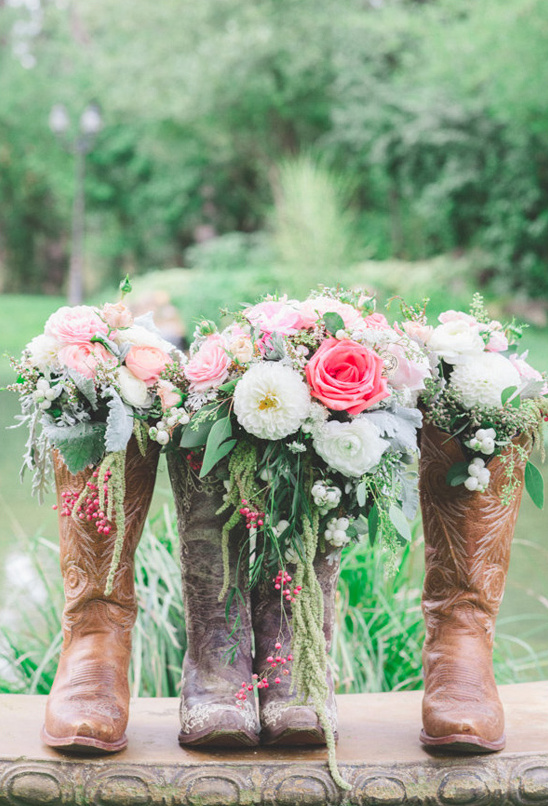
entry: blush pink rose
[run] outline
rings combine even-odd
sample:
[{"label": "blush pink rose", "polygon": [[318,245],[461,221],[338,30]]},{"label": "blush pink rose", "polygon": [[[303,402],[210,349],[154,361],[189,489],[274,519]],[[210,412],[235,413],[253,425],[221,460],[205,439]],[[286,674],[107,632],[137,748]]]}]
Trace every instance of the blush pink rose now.
[{"label": "blush pink rose", "polygon": [[133,324],[133,316],[129,308],[120,301],[115,304],[105,303],[102,311],[103,317],[107,324],[113,329],[129,327]]},{"label": "blush pink rose", "polygon": [[500,352],[504,351],[508,349],[508,339],[502,331],[495,330],[491,334],[489,340],[486,345],[486,350],[492,352]]},{"label": "blush pink rose", "polygon": [[101,365],[112,368],[118,364],[117,359],[100,343],[92,344],[68,344],[59,351],[58,356],[60,363],[65,367],[73,370],[88,378],[95,378],[97,366]]},{"label": "blush pink rose", "polygon": [[261,332],[269,334],[276,332],[282,335],[294,335],[302,326],[302,321],[298,310],[282,301],[265,301],[245,310],[244,314],[250,323],[261,330]]},{"label": "blush pink rose", "polygon": [[219,386],[227,379],[230,362],[230,358],[227,354],[221,338],[217,333],[208,337],[195,354],[184,367],[184,371],[193,391],[202,392]]},{"label": "blush pink rose", "polygon": [[129,351],[125,359],[125,365],[137,378],[145,382],[147,386],[152,386],[158,379],[161,373],[164,369],[172,360],[169,354],[158,348],[150,346],[140,346],[134,345]]},{"label": "blush pink rose", "polygon": [[431,373],[430,367],[427,357],[417,352],[414,357],[409,348],[397,343],[390,343],[386,348],[388,352],[396,358],[397,362],[396,369],[389,375],[388,380],[389,385],[396,389],[408,389],[411,391],[417,391],[425,388],[425,380]]},{"label": "blush pink rose", "polygon": [[[520,356],[512,353],[508,358],[518,372],[521,380],[525,382],[530,380],[543,381],[544,379],[543,375],[529,364],[526,360],[528,354],[528,350]],[[540,394],[545,394],[548,390],[546,384]]]},{"label": "blush pink rose", "polygon": [[390,395],[386,378],[382,377],[383,361],[377,354],[360,344],[348,339],[338,340],[330,337],[322,343],[305,368],[306,375],[312,394],[330,409],[347,412],[352,415],[356,415]]},{"label": "blush pink rose", "polygon": [[172,383],[166,380],[162,379],[158,382],[157,389],[158,394],[161,403],[162,411],[166,411],[171,408],[179,405],[182,400],[182,392]]},{"label": "blush pink rose", "polygon": [[416,320],[407,320],[402,323],[403,330],[409,338],[421,344],[427,343],[433,331],[433,327]]},{"label": "blush pink rose", "polygon": [[108,332],[108,325],[103,321],[95,310],[88,306],[77,306],[73,307],[63,306],[50,316],[45,325],[44,333],[64,344],[89,344],[93,336],[97,335],[106,336]]},{"label": "blush pink rose", "polygon": [[338,313],[343,320],[345,328],[351,329],[355,329],[363,324],[363,319],[360,313],[351,305],[329,297],[321,296],[320,297],[312,298],[306,300],[300,304],[299,310],[302,321],[302,327],[308,328],[313,327],[327,313],[331,312]]},{"label": "blush pink rose", "polygon": [[386,318],[383,314],[376,312],[365,317],[363,321],[367,327],[383,329],[390,328],[390,325]]}]

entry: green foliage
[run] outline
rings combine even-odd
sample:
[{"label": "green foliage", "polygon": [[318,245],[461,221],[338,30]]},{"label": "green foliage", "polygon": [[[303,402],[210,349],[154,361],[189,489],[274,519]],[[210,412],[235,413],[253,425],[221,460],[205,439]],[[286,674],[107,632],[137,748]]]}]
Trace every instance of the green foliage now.
[{"label": "green foliage", "polygon": [[97,422],[81,422],[74,425],[44,425],[44,432],[51,445],[59,450],[70,473],[77,474],[90,465],[96,465],[103,457],[105,450],[105,440],[106,424]]}]

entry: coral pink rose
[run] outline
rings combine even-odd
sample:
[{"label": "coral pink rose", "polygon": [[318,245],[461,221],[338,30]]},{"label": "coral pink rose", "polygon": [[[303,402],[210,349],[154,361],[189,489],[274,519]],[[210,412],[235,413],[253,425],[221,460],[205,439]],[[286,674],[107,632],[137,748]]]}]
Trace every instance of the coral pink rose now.
[{"label": "coral pink rose", "polygon": [[245,310],[244,314],[250,323],[258,328],[264,333],[270,334],[274,332],[284,335],[291,335],[296,333],[302,326],[301,316],[297,310],[283,301],[265,301]]},{"label": "coral pink rose", "polygon": [[402,323],[403,330],[409,338],[421,344],[427,343],[433,332],[433,327],[423,323],[418,320],[407,320]]},{"label": "coral pink rose", "polygon": [[222,339],[217,333],[208,337],[184,368],[185,374],[189,381],[193,391],[202,392],[220,386],[228,376],[228,368],[230,364],[230,359],[225,350]]},{"label": "coral pink rose", "polygon": [[346,411],[354,416],[390,395],[386,378],[382,377],[383,361],[379,356],[361,344],[348,339],[337,340],[333,337],[324,341],[306,366],[305,371],[312,395],[333,410]]},{"label": "coral pink rose", "polygon": [[357,328],[363,325],[363,319],[360,313],[351,305],[329,297],[321,296],[320,297],[312,298],[306,300],[300,304],[299,310],[302,320],[302,327],[308,328],[314,327],[319,320],[327,313],[333,312],[339,314],[343,320],[345,328],[352,330]]},{"label": "coral pink rose", "polygon": [[129,308],[120,301],[115,304],[105,303],[102,312],[103,317],[107,324],[113,329],[129,327],[133,324],[133,316]]},{"label": "coral pink rose", "polygon": [[52,337],[65,344],[89,344],[93,336],[98,335],[106,336],[108,332],[108,325],[101,319],[96,310],[88,306],[77,306],[73,307],[63,306],[50,316],[45,325],[44,333],[48,336]]},{"label": "coral pink rose", "polygon": [[60,363],[64,366],[75,371],[88,378],[94,378],[95,376],[97,367],[101,365],[111,368],[117,365],[117,359],[100,343],[93,344],[75,344],[67,345],[60,350],[58,356]]},{"label": "coral pink rose", "polygon": [[132,346],[125,359],[125,365],[136,377],[145,382],[147,386],[153,385],[158,379],[163,370],[172,360],[170,356],[164,351],[152,346]]},{"label": "coral pink rose", "polygon": [[157,390],[163,411],[165,411],[180,404],[182,400],[182,392],[171,382],[162,379],[158,383]]}]

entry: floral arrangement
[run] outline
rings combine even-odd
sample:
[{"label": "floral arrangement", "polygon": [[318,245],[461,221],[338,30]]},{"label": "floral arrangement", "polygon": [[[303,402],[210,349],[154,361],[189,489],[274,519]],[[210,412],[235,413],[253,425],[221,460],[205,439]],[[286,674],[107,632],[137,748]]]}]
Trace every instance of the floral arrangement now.
[{"label": "floral arrangement", "polygon": [[[408,319],[402,326],[407,334],[428,351],[434,370],[432,378],[426,382],[427,390],[421,393],[421,404],[427,420],[460,440],[465,449],[466,461],[457,463],[448,471],[447,482],[454,487],[463,484],[469,491],[481,493],[487,489],[490,477],[488,462],[491,457],[499,455],[506,464],[505,475],[507,479],[503,492],[503,502],[511,502],[518,483],[514,473],[515,459],[519,456],[526,461],[528,453],[524,446],[517,444],[515,436],[526,434],[543,449],[542,430],[544,420],[548,420],[548,384],[546,377],[527,363],[527,352],[519,353],[518,343],[523,330],[513,322],[504,325],[489,316],[480,294],[475,294],[469,313],[451,310],[442,313],[436,327],[428,324],[423,310],[406,309]],[[544,496],[542,475],[532,462],[527,461],[525,469],[525,485],[535,504],[542,509]]]},{"label": "floral arrangement", "polygon": [[[384,315],[375,311],[375,300],[363,292],[324,288],[301,301],[270,297],[233,315],[233,323],[219,332],[209,320],[198,325],[180,389],[189,421],[185,425],[165,416],[149,434],[163,443],[168,433],[172,446],[185,451],[191,471],[203,478],[217,477],[225,483],[223,546],[225,554],[225,579],[220,599],[231,590],[227,553],[231,531],[240,525],[248,529],[251,545],[251,585],[264,573],[291,607],[293,628],[292,655],[276,643],[269,665],[287,675],[286,661],[292,661],[293,683],[299,697],[312,699],[326,733],[334,777],[340,782],[335,766],[333,734],[325,714],[326,684],[325,644],[322,629],[322,594],[312,566],[318,548],[328,553],[367,533],[372,541],[382,536],[389,544],[410,539],[409,521],[417,507],[416,474],[409,467],[416,453],[421,414],[415,403],[432,371],[426,352],[399,327],[390,325]],[[268,686],[268,670],[243,686],[237,697],[245,700],[247,688]],[[285,571],[288,562],[297,565],[292,577]]]},{"label": "floral arrangement", "polygon": [[[52,467],[52,449],[58,449],[70,473],[76,474],[92,465],[96,470],[79,497],[64,497],[61,515],[94,521],[99,533],[110,534],[113,520],[117,522],[117,542],[107,583],[109,592],[120,553],[124,532],[124,488],[125,454],[130,438],[134,434],[144,456],[150,425],[166,415],[183,423],[188,416],[176,406],[182,402],[176,384],[181,385],[182,354],[160,336],[149,315],[134,320],[129,308],[121,301],[115,304],[106,304],[101,308],[89,306],[62,307],[50,316],[42,333],[34,338],[25,348],[20,360],[11,359],[18,376],[17,382],[7,388],[19,394],[22,410],[18,425],[27,425],[29,432],[22,471],[33,471],[33,491],[42,499]],[[126,279],[121,296],[131,288]]]}]

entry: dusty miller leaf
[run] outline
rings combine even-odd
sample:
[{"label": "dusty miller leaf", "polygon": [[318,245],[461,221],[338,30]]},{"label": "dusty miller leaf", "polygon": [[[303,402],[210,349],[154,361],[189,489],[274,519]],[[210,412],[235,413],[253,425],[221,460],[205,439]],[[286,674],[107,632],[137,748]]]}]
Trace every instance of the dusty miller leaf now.
[{"label": "dusty miller leaf", "polygon": [[44,432],[51,445],[59,450],[68,469],[73,475],[85,469],[89,465],[97,465],[105,453],[105,440],[106,424],[100,423],[83,422],[68,426],[59,426],[48,424],[43,425]]},{"label": "dusty miller leaf", "polygon": [[107,403],[109,410],[107,418],[105,440],[106,452],[117,452],[125,450],[133,432],[133,415],[131,407],[124,403],[118,393],[110,387],[107,391],[111,396]]}]

